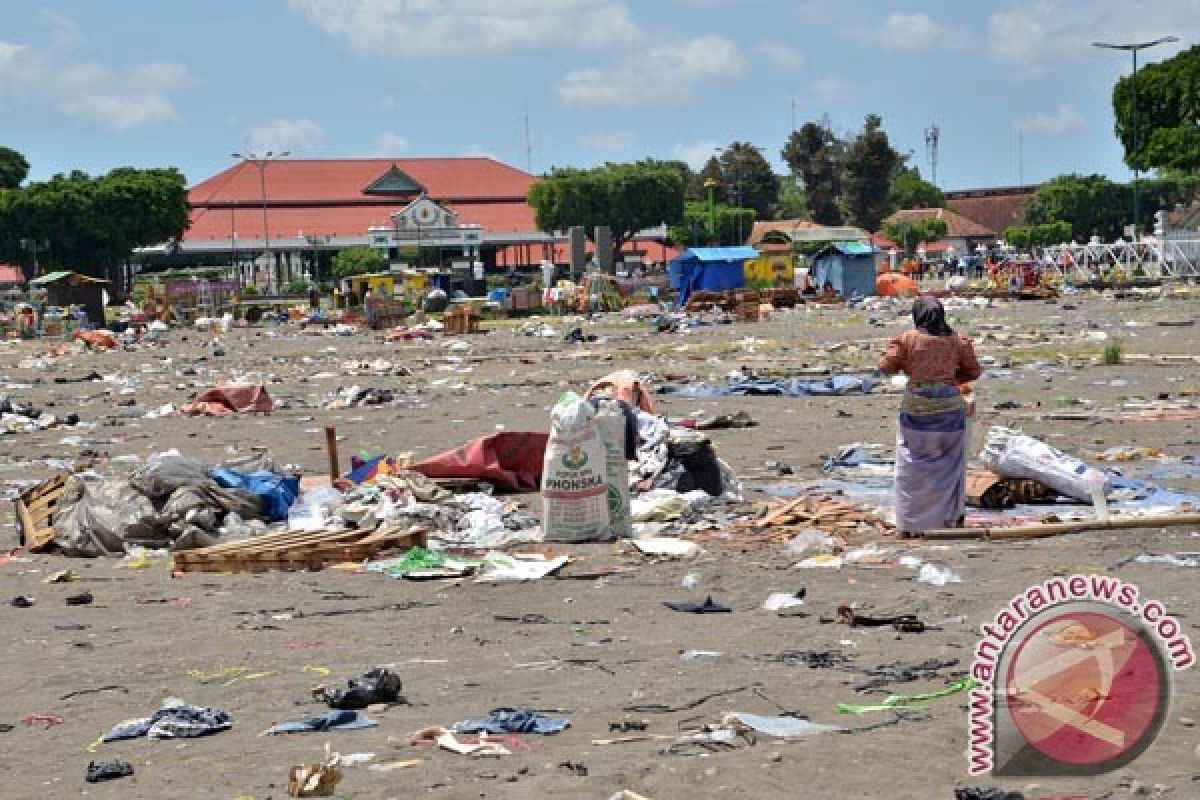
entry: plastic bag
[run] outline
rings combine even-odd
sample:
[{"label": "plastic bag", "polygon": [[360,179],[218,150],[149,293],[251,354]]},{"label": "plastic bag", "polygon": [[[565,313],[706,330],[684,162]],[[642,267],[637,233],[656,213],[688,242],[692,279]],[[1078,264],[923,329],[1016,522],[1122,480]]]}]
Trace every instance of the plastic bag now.
[{"label": "plastic bag", "polygon": [[[1084,502],[1093,502],[1093,468],[1082,461],[1018,431],[996,426],[989,430],[985,447],[979,457],[984,464],[1002,477],[1025,478],[1039,481],[1065,496]],[[1110,488],[1106,477],[1103,490]]]},{"label": "plastic bag", "polygon": [[317,531],[329,527],[335,513],[345,502],[344,494],[332,487],[317,487],[302,494],[292,505],[287,513],[288,526],[290,530],[303,531]]}]

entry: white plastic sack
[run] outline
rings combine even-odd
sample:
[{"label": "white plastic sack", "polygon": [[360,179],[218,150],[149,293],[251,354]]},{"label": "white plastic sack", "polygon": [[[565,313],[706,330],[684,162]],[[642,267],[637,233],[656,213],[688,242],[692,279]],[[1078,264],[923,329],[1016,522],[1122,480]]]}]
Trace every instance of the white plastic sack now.
[{"label": "white plastic sack", "polygon": [[595,418],[597,429],[604,444],[606,455],[605,472],[609,519],[609,538],[630,538],[632,534],[632,524],[628,461],[625,454],[626,436],[626,418],[619,404],[611,400],[601,400]]},{"label": "white plastic sack", "polygon": [[1002,477],[1022,478],[1036,480],[1065,496],[1085,502],[1092,502],[1092,490],[1095,470],[1082,461],[1018,431],[996,426],[989,430],[987,440],[979,458],[985,465]]},{"label": "white plastic sack", "polygon": [[553,408],[550,432],[544,458],[542,484],[543,526],[546,541],[571,542],[612,541],[608,500],[606,448],[597,428],[594,411],[589,403],[573,393],[566,393]]},{"label": "white plastic sack", "polygon": [[331,487],[316,487],[302,494],[291,507],[288,514],[288,524],[289,530],[306,532],[322,530],[331,526],[335,511],[344,504],[345,498],[341,492]]}]

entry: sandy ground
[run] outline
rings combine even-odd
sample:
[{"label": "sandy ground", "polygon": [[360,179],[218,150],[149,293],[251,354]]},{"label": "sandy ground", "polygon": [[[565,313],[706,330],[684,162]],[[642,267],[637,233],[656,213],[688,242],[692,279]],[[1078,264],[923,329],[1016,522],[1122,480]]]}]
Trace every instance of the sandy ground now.
[{"label": "sandy ground", "polygon": [[[1134,790],[1176,798],[1200,797],[1198,672],[1176,674],[1174,700],[1162,734],[1146,754],[1119,772],[1089,779],[996,780],[967,778],[965,695],[934,701],[925,717],[857,732],[816,736],[786,743],[760,737],[755,745],[701,756],[665,754],[662,740],[595,746],[615,722],[645,721],[649,733],[670,734],[733,710],[766,714],[797,711],[815,721],[858,728],[895,719],[891,714],[838,715],[837,702],[876,702],[888,693],[929,691],[966,672],[980,625],[1022,588],[1056,574],[1099,569],[1140,585],[1144,596],[1158,598],[1197,637],[1195,575],[1185,568],[1122,563],[1135,554],[1200,550],[1197,531],[1180,528],[1075,535],[1033,542],[957,545],[935,555],[964,579],[941,589],[915,582],[910,570],[797,570],[782,547],[713,545],[693,563],[641,563],[633,572],[597,580],[549,579],[526,585],[432,584],[337,572],[171,576],[164,566],[129,572],[110,560],[84,561],[45,556],[0,565],[8,646],[0,654],[1,722],[16,727],[0,735],[0,796],[7,798],[283,798],[290,765],[319,760],[326,742],[342,753],[373,752],[379,762],[423,758],[419,767],[384,773],[348,767],[338,797],[607,798],[624,787],[652,798],[949,798],[960,785],[1002,785],[1038,796],[1122,797]],[[36,369],[19,365],[52,343],[25,343],[0,347],[0,375],[14,398],[77,414],[96,427],[1,437],[0,478],[9,487],[50,473],[46,459],[118,458],[107,470],[129,470],[118,457],[172,448],[211,461],[258,446],[308,472],[324,471],[323,425],[337,425],[343,451],[430,454],[498,428],[544,430],[556,395],[618,367],[716,380],[738,365],[789,373],[820,364],[872,366],[884,341],[906,326],[892,314],[825,310],[668,337],[609,320],[587,328],[602,340],[582,346],[520,336],[511,328],[472,339],[470,352],[453,351],[442,341],[388,346],[365,335],[347,338],[299,336],[289,329],[240,329],[223,338],[224,356],[213,356],[210,335],[173,330],[165,346],[126,352],[69,355]],[[1194,300],[1138,302],[1089,297],[1062,303],[1007,305],[953,315],[985,355],[1012,366],[1010,375],[980,382],[981,424],[1016,424],[1070,452],[1089,453],[1122,443],[1155,446],[1176,457],[1197,453],[1196,421],[1044,420],[1043,412],[1111,407],[1131,397],[1184,399],[1198,389],[1196,367],[1061,365],[1060,354],[1078,361],[1097,356],[1105,343],[1087,336],[1088,328],[1119,332],[1125,353],[1200,353],[1191,328],[1155,324],[1195,318]],[[762,423],[758,428],[713,432],[720,453],[751,484],[767,480],[766,461],[786,461],[800,480],[818,478],[822,458],[850,441],[892,442],[897,396],[879,393],[865,398],[659,400],[672,417],[703,410],[747,411]],[[322,667],[338,682],[385,663],[401,674],[408,703],[375,714],[379,728],[357,732],[260,738],[269,724],[321,713],[308,694]],[[426,725],[445,725],[504,706],[551,710],[571,719],[571,729],[554,737],[525,737],[512,756],[484,761],[407,745],[407,734]],[[152,712],[168,696],[228,710],[236,721],[232,731],[185,742],[139,740],[84,749],[115,722]],[[265,418],[122,418],[130,396],[142,409],[185,402],[200,386],[236,376],[262,381],[285,407]],[[833,651],[857,667],[940,658],[960,662],[928,679],[858,693],[859,672],[790,665],[780,656],[788,651]],[[913,612],[938,629],[909,635],[828,622],[847,601],[872,612]],[[403,402],[388,408],[323,411],[319,402],[333,387],[355,384],[395,388]],[[96,786],[83,782],[88,759],[113,757],[134,763],[135,777]],[[769,592],[807,589],[805,615],[783,616],[758,608]],[[730,615],[686,616],[664,608],[665,600],[700,600],[707,594],[735,609]],[[574,548],[587,566],[636,563],[610,544]],[[346,362],[381,358],[412,374],[348,375]],[[127,378],[137,393],[123,396],[113,382],[54,383],[55,378],[82,378],[92,371]],[[232,667],[263,675],[229,684],[189,676]],[[70,567],[83,575],[80,584],[44,585],[48,573]],[[20,722],[27,714],[57,714],[64,722],[49,728]],[[64,596],[86,589],[97,597],[93,606],[66,607]],[[687,649],[720,651],[721,656],[681,661]],[[32,609],[7,605],[19,593],[37,598]],[[16,534],[6,509],[5,547],[16,546]],[[992,412],[1004,400],[1041,407]],[[695,590],[680,586],[685,573],[700,577]],[[542,614],[540,623],[495,620]],[[1194,491],[1200,484],[1182,478],[1170,484]],[[655,704],[683,711],[626,710]]]}]

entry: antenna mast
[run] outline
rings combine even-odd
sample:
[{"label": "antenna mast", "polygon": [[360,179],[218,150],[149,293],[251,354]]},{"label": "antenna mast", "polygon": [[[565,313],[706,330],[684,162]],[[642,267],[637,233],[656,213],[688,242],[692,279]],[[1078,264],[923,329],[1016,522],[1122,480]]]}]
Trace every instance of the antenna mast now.
[{"label": "antenna mast", "polygon": [[929,126],[925,131],[926,156],[930,164],[931,176],[931,183],[937,187],[937,174],[938,154],[940,134],[940,129],[935,122]]}]

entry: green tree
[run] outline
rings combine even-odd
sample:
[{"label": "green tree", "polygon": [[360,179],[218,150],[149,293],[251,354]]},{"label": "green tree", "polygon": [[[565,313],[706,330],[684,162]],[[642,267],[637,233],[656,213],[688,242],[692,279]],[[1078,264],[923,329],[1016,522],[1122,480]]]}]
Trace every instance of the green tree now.
[{"label": "green tree", "polygon": [[373,273],[384,270],[387,266],[387,257],[382,251],[367,247],[354,247],[339,250],[332,259],[332,267],[334,276],[339,279],[344,279],[357,275]]},{"label": "green tree", "polygon": [[752,230],[757,214],[753,209],[736,207],[718,203],[715,209],[716,232],[715,236],[709,234],[709,213],[707,204],[696,201],[687,201],[685,208],[683,219],[678,223],[669,227],[669,237],[673,245],[682,247],[705,246],[729,246],[743,243]]},{"label": "green tree", "polygon": [[188,225],[186,182],[179,170],[118,168],[103,176],[93,177],[79,171],[54,176],[48,181],[31,183],[21,188],[7,191],[0,209],[0,259],[21,259],[20,239],[48,240],[50,247],[38,260],[46,265],[72,269],[94,276],[103,276],[127,259],[135,248],[169,241],[181,237]]},{"label": "green tree", "polygon": [[884,235],[893,242],[902,246],[907,254],[911,255],[921,243],[937,241],[945,236],[947,231],[947,224],[943,219],[932,217],[890,220],[884,223]]},{"label": "green tree", "polygon": [[889,212],[889,200],[892,176],[905,159],[891,145],[886,133],[882,130],[882,117],[871,113],[865,117],[863,129],[850,145],[846,151],[843,205],[850,222],[869,231],[876,231]]},{"label": "green tree", "polygon": [[1043,224],[1009,227],[1003,232],[1005,242],[1019,249],[1028,249],[1034,247],[1044,247],[1060,244],[1070,240],[1072,233],[1071,224],[1064,221],[1055,221]]},{"label": "green tree", "polygon": [[539,229],[547,232],[562,231],[576,225],[583,226],[589,238],[594,238],[594,227],[607,225],[611,228],[614,260],[621,249],[638,231],[661,224],[673,225],[682,221],[684,210],[684,182],[679,170],[660,162],[645,161],[625,164],[610,163],[593,169],[557,169],[530,188],[528,198],[535,211],[536,223]]},{"label": "green tree", "polygon": [[889,201],[892,210],[931,208],[946,208],[946,199],[941,190],[921,177],[917,166],[908,166],[901,164],[892,178]]},{"label": "green tree", "polygon": [[700,171],[693,173],[687,186],[686,199],[707,203],[709,194],[708,184],[710,181],[715,183],[713,189],[715,202],[727,202],[726,189],[721,163],[715,155],[709,158]]},{"label": "green tree", "polygon": [[772,210],[774,219],[809,219],[811,215],[807,195],[799,177],[785,176],[779,178],[780,188],[775,205]]},{"label": "green tree", "polygon": [[845,147],[843,142],[834,134],[826,120],[821,122],[808,122],[790,135],[781,152],[781,156],[793,173],[801,178],[814,221],[823,225],[841,225],[843,221],[841,206],[842,184],[842,157]]},{"label": "green tree", "polygon": [[27,177],[30,165],[22,154],[8,147],[0,146],[0,190],[17,188]]},{"label": "green tree", "polygon": [[1165,60],[1147,65],[1138,71],[1136,80],[1138,140],[1134,141],[1133,118],[1134,86],[1132,76],[1121,77],[1114,86],[1112,99],[1115,119],[1115,132],[1124,147],[1125,161],[1130,167],[1142,170],[1161,168],[1200,171],[1200,44]]},{"label": "green tree", "polygon": [[735,141],[723,150],[720,157],[721,179],[724,186],[723,196],[727,202],[731,200],[740,207],[753,209],[759,218],[769,218],[771,208],[776,202],[779,190],[779,179],[757,147],[748,142]]},{"label": "green tree", "polygon": [[1101,175],[1068,174],[1056,177],[1041,186],[1027,206],[1025,218],[1028,225],[1046,224],[1058,220],[1070,223],[1072,239],[1084,242],[1096,235],[1105,241],[1112,241],[1122,236],[1124,226],[1129,218],[1131,205],[1127,188]]}]

